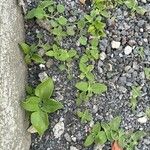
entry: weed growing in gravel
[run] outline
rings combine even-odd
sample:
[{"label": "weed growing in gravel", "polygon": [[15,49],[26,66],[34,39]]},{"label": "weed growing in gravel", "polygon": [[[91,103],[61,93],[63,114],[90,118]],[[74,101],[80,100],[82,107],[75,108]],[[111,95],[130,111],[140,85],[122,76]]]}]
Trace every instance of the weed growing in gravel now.
[{"label": "weed growing in gravel", "polygon": [[94,143],[103,145],[104,144],[108,141],[112,142],[114,141],[118,141],[119,145],[127,150],[133,150],[136,145],[138,144],[138,140],[140,140],[146,134],[142,131],[137,131],[133,133],[128,133],[128,134],[124,132],[124,130],[120,128],[121,118],[122,117],[117,117],[108,123],[103,123],[96,122],[98,123],[94,124],[90,133],[87,137],[84,144],[87,147],[93,144]]},{"label": "weed growing in gravel", "polygon": [[150,68],[144,68],[145,75],[148,80],[150,80]]},{"label": "weed growing in gravel", "polygon": [[35,61],[37,63],[42,64],[40,63],[45,63],[44,59],[37,53],[37,50],[38,46],[34,44],[33,43],[30,47],[29,45],[25,43],[20,43],[22,44],[18,44],[20,45],[21,49],[25,55],[25,61],[28,65],[29,63],[30,65],[31,61]]},{"label": "weed growing in gravel", "polygon": [[81,123],[86,123],[92,120],[92,115],[87,108],[86,111],[85,109],[82,113],[79,109],[77,112],[78,117],[81,118]]},{"label": "weed growing in gravel", "polygon": [[130,101],[132,110],[134,111],[137,105],[137,99],[140,95],[141,97],[141,87],[139,86],[135,87],[137,86],[132,86],[131,97]]},{"label": "weed growing in gravel", "polygon": [[40,134],[38,135],[42,135],[48,127],[49,125],[48,113],[52,113],[58,110],[59,109],[63,108],[63,105],[59,102],[52,98],[51,97],[53,93],[54,87],[53,79],[49,78],[45,80],[35,88],[35,92],[33,96],[27,96],[27,98],[26,100],[22,102],[22,107],[26,110],[30,112],[31,112],[30,120],[32,125],[37,131]]},{"label": "weed growing in gravel", "polygon": [[147,117],[150,118],[150,107],[146,109],[146,113],[145,111]]}]

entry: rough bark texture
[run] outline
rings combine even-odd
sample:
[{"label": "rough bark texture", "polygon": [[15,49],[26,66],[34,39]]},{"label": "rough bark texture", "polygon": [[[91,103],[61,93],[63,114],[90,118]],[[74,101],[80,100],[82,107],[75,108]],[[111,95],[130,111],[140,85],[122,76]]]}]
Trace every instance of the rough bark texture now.
[{"label": "rough bark texture", "polygon": [[0,0],[0,150],[29,150],[30,142],[30,135],[26,131],[28,124],[25,119],[25,115],[24,111],[20,106],[20,101],[24,98],[25,88],[26,69],[23,60],[22,55],[18,47],[18,43],[22,41],[24,37],[23,36],[24,32],[23,29],[24,27],[20,9],[19,9],[15,0]]}]

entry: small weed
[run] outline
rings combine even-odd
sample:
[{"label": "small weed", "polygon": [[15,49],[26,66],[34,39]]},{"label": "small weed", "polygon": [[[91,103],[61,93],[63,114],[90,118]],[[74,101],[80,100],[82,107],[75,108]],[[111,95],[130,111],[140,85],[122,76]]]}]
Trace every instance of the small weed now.
[{"label": "small weed", "polygon": [[150,118],[150,107],[146,109],[145,113],[148,118]]},{"label": "small weed", "polygon": [[37,53],[38,49],[37,51],[38,47],[38,46],[34,44],[30,46],[29,45],[25,43],[20,43],[22,44],[19,44],[21,49],[25,55],[25,61],[28,65],[29,64],[33,61],[35,61],[37,63],[45,63],[44,59]]},{"label": "small weed", "polygon": [[[49,125],[48,113],[52,113],[58,110],[59,109],[63,108],[63,105],[59,102],[52,98],[51,97],[53,93],[54,87],[53,79],[49,78],[45,80],[35,88],[34,93],[35,94],[31,96],[27,96],[27,98],[26,100],[21,103],[23,104],[21,104],[24,109],[30,112],[31,112],[31,114],[30,118],[32,126],[36,129],[40,136],[41,135],[42,135],[48,127]],[[33,90],[31,94],[31,87],[30,90],[28,88],[28,92],[30,95],[33,94]]]},{"label": "small weed", "polygon": [[135,87],[137,86],[132,86],[131,97],[130,101],[132,110],[134,111],[137,105],[137,99],[140,95],[141,97],[141,87],[139,86]]},{"label": "small weed", "polygon": [[144,72],[145,72],[146,79],[150,80],[150,68],[144,68]]},{"label": "small weed", "polygon": [[81,118],[81,123],[86,123],[92,120],[92,115],[89,111],[89,110],[86,109],[86,110],[82,112],[78,110],[77,113],[78,117]]},{"label": "small weed", "polygon": [[103,145],[104,144],[108,141],[112,142],[114,141],[118,141],[119,145],[121,145],[121,147],[126,149],[127,150],[135,149],[133,148],[138,144],[138,140],[146,135],[145,134],[143,131],[137,131],[133,133],[129,133],[127,134],[120,128],[121,118],[122,117],[117,117],[108,123],[103,123],[105,122],[100,123],[98,122],[95,124],[94,125],[90,133],[87,137],[84,143],[85,146],[87,147],[93,144],[94,143]]}]

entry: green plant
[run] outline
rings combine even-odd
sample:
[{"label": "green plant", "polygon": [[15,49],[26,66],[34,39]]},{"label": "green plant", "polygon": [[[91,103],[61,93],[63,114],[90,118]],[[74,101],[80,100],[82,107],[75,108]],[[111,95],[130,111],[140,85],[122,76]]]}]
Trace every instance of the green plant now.
[{"label": "green plant", "polygon": [[53,93],[54,88],[54,84],[52,79],[50,78],[48,78],[45,80],[36,87],[35,90],[34,96],[27,97],[27,99],[21,103],[22,107],[26,110],[30,112],[31,112],[30,119],[32,126],[36,129],[40,136],[41,135],[42,135],[48,127],[49,125],[48,113],[52,113],[58,110],[59,109],[63,108],[63,105],[59,102],[52,98],[51,97]]},{"label": "green plant", "polygon": [[76,51],[72,49],[68,51],[69,50],[63,49],[54,44],[52,47],[52,50],[47,51],[46,54],[47,56],[52,57],[53,57],[58,60],[63,61],[67,61],[67,62],[71,60],[71,59],[77,55],[77,52]]},{"label": "green plant", "polygon": [[87,147],[93,144],[93,143],[100,144],[104,144],[108,141],[110,141],[112,143],[114,141],[118,141],[119,145],[127,150],[133,150],[136,145],[138,144],[137,141],[144,136],[145,136],[145,133],[142,131],[137,131],[133,133],[128,133],[128,134],[123,131],[124,130],[120,128],[121,118],[122,117],[116,117],[108,123],[103,123],[105,122],[100,123],[98,122],[93,126],[91,131],[89,135],[87,137],[84,143],[85,146]]},{"label": "green plant", "polygon": [[144,58],[144,48],[143,47],[139,47],[138,49],[138,53],[143,60]]},{"label": "green plant", "polygon": [[92,115],[87,108],[86,111],[85,109],[82,113],[79,109],[77,112],[78,117],[81,118],[81,123],[86,123],[92,120]]},{"label": "green plant", "polygon": [[140,95],[141,97],[141,87],[139,86],[135,87],[137,86],[132,86],[131,96],[130,101],[132,110],[134,111],[137,105],[137,99]]},{"label": "green plant", "polygon": [[81,103],[86,101],[90,99],[89,98],[94,94],[92,93],[97,94],[102,94],[102,93],[107,91],[107,86],[105,84],[93,82],[91,83],[92,82],[87,82],[81,81],[77,83],[76,83],[75,87],[80,91],[76,100],[77,105],[80,105]]},{"label": "green plant", "polygon": [[149,119],[150,117],[150,107],[148,107],[145,112],[146,115]]},{"label": "green plant", "polygon": [[144,15],[147,10],[144,8],[140,6],[138,6],[138,4],[137,0],[126,0],[122,2],[124,4],[130,9],[134,12],[135,11],[139,14]]},{"label": "green plant", "polygon": [[95,78],[93,74],[92,73],[93,68],[94,70],[94,66],[92,65],[88,65],[87,63],[89,60],[88,56],[85,54],[80,58],[79,66],[80,72],[81,70],[80,78],[83,79],[86,77],[89,81],[94,81],[94,77]]},{"label": "green plant", "polygon": [[32,44],[33,45],[29,45],[25,43],[21,43],[19,44],[21,49],[25,55],[25,61],[28,65],[29,63],[30,65],[31,61],[35,61],[37,63],[45,63],[45,62],[41,56],[36,52],[38,52],[37,48],[38,50],[38,45]]},{"label": "green plant", "polygon": [[46,10],[50,10],[54,4],[55,3],[51,0],[52,1],[47,0],[43,0],[45,1],[40,2],[38,6],[35,8],[34,8],[28,12],[25,18],[28,19],[36,18],[39,19],[46,19],[50,16],[46,13]]},{"label": "green plant", "polygon": [[150,68],[144,68],[145,75],[148,80],[150,80]]}]

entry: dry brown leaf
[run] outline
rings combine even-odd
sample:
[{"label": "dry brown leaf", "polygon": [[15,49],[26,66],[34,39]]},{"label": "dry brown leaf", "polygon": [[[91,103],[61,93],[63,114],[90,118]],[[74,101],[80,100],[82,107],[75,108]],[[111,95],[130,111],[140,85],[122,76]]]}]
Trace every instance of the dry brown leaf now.
[{"label": "dry brown leaf", "polygon": [[85,1],[87,0],[78,0],[81,2],[79,3],[85,4]]},{"label": "dry brown leaf", "polygon": [[119,145],[117,141],[114,141],[112,145],[112,149],[110,150],[123,150]]},{"label": "dry brown leaf", "polygon": [[37,130],[31,125],[27,130],[29,133],[37,133]]}]

